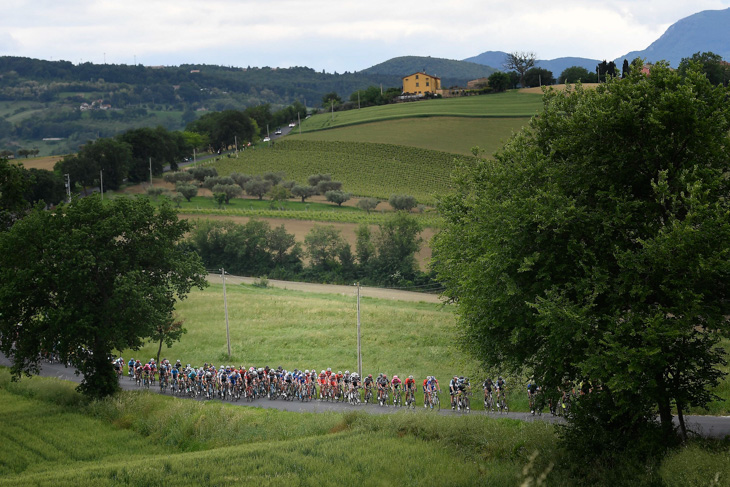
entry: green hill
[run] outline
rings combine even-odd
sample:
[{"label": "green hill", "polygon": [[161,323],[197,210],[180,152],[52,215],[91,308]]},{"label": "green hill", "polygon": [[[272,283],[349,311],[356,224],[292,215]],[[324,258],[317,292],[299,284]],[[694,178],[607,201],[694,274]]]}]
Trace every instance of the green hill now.
[{"label": "green hill", "polygon": [[393,194],[408,194],[416,197],[419,203],[433,204],[437,195],[450,191],[450,175],[456,164],[456,154],[396,145],[359,142],[335,142],[292,140],[284,140],[270,147],[243,151],[238,158],[223,158],[214,164],[219,174],[226,175],[235,172],[254,174],[282,171],[286,173],[286,178],[306,185],[307,176],[319,173],[331,173],[333,180],[343,181],[343,190],[358,196],[369,196],[387,200]]},{"label": "green hill", "polygon": [[467,81],[488,76],[498,70],[487,66],[470,62],[439,58],[412,56],[403,56],[394,58],[361,71],[359,73],[374,75],[392,75],[402,77],[413,73],[422,71],[441,78],[443,87],[456,86],[464,86]]}]

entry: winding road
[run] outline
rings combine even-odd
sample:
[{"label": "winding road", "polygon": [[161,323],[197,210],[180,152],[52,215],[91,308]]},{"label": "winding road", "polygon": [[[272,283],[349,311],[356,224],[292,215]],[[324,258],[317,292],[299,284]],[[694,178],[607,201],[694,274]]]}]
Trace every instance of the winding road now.
[{"label": "winding road", "polygon": [[[243,401],[234,402],[226,401],[226,403],[242,407],[256,407],[266,409],[274,409],[295,412],[321,413],[326,412],[345,412],[355,410],[363,411],[370,414],[391,414],[401,411],[405,414],[435,414],[431,411],[427,411],[422,408],[422,397],[417,395],[417,402],[420,406],[411,411],[404,408],[384,407],[371,404],[363,404],[357,406],[341,403],[333,403],[317,401],[308,402],[259,399],[251,403]],[[703,416],[692,415],[684,417],[688,429],[701,436],[712,438],[723,438],[730,435],[730,416]],[[46,377],[53,377],[78,383],[81,381],[81,377],[75,374],[73,368],[68,368],[61,364],[52,364],[44,363],[40,375]],[[555,423],[563,420],[548,414],[534,416],[528,413],[512,412],[505,414],[494,413],[488,414],[482,411],[473,411],[469,414],[522,420],[527,421],[536,421],[540,420]],[[120,382],[121,389],[130,391],[141,389],[125,375]],[[437,413],[443,415],[463,415],[464,413],[456,412],[449,409],[443,409]],[[11,366],[10,362],[4,355],[0,354],[0,365]],[[149,394],[158,394],[157,388],[151,388]],[[207,399],[199,397],[195,399],[187,398],[183,399],[203,401]]]}]

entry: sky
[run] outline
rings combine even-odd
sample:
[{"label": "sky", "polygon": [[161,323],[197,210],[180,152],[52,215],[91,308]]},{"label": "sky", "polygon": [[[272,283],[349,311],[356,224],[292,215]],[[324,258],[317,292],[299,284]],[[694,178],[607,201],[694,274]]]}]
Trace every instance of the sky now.
[{"label": "sky", "polygon": [[611,60],[632,51],[645,49],[672,24],[696,12],[730,8],[730,0],[597,0],[507,1],[481,0],[403,1],[255,0],[3,0],[0,4],[0,55],[78,62],[155,65],[210,64],[230,66],[286,67],[303,66],[330,73],[361,70],[398,56],[427,56],[461,60],[488,51],[532,51],[541,59],[571,56]]}]

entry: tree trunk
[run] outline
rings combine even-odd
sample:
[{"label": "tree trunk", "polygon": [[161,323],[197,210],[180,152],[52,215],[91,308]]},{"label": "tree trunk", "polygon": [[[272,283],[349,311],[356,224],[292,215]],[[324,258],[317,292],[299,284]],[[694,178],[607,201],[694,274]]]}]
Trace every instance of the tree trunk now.
[{"label": "tree trunk", "polygon": [[687,442],[687,431],[686,426],[684,421],[683,410],[683,404],[678,401],[677,404],[678,419],[679,421],[681,437],[683,442]]},{"label": "tree trunk", "polygon": [[664,437],[668,440],[673,436],[674,432],[671,409],[671,402],[669,397],[666,392],[666,384],[663,377],[660,374],[656,379],[658,388],[659,396],[657,401],[661,425]]},{"label": "tree trunk", "polygon": [[159,343],[158,351],[157,354],[156,359],[156,363],[159,367],[159,363],[161,351],[163,343],[164,337],[161,337]]}]

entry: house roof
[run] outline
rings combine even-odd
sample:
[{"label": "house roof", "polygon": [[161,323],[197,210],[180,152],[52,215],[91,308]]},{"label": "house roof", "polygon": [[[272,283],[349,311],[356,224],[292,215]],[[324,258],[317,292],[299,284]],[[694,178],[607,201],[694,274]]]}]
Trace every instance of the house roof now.
[{"label": "house roof", "polygon": [[407,76],[402,77],[402,79],[409,78],[407,77],[413,76],[417,74],[421,74],[427,76],[428,76],[434,79],[440,79],[440,77],[439,77],[425,73],[426,72],[420,71],[422,72],[416,72],[411,74]]}]

